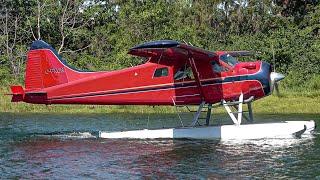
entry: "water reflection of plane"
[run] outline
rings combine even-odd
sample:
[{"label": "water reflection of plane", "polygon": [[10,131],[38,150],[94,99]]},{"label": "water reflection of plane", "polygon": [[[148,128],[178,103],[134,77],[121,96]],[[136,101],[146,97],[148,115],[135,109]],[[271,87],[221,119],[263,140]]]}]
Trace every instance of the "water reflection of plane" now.
[{"label": "water reflection of plane", "polygon": [[228,178],[234,178],[259,177],[259,173],[263,177],[274,168],[290,168],[286,161],[280,160],[290,158],[295,160],[304,159],[304,152],[308,152],[314,143],[313,138],[309,139],[303,138],[299,139],[293,138],[290,140],[285,138],[286,143],[282,140],[274,140],[266,139],[262,140],[238,141],[194,140],[114,140],[92,139],[68,139],[57,136],[42,136],[38,138],[36,137],[28,140],[12,143],[13,150],[11,159],[20,162],[26,162],[25,170],[29,173],[22,176],[28,178],[61,178],[63,179],[73,177],[100,178],[136,178],[187,179],[211,178],[215,179]]}]

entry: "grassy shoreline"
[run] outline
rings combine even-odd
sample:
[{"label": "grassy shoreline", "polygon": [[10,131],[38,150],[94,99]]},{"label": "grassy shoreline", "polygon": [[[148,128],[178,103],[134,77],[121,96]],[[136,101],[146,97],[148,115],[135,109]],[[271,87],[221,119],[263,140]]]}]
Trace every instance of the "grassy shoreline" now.
[{"label": "grassy shoreline", "polygon": [[[35,113],[39,112],[44,113],[68,113],[72,114],[77,113],[152,113],[164,114],[173,113],[177,112],[173,106],[124,106],[117,105],[115,106],[91,105],[38,105],[23,103],[10,103],[11,97],[5,95],[8,91],[8,89],[1,88],[0,93],[0,112],[22,113],[31,112]],[[279,97],[272,95],[256,101],[253,104],[253,109],[255,113],[268,113],[277,114],[281,113],[314,114],[320,114],[320,91],[306,92],[286,91],[282,91],[282,95]],[[224,108],[220,107],[214,110],[215,112],[220,113],[224,112]]]}]

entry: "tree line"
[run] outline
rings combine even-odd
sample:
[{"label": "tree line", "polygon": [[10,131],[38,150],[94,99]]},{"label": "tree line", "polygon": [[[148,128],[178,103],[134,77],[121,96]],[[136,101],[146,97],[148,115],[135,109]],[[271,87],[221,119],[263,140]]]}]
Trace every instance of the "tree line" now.
[{"label": "tree line", "polygon": [[5,0],[0,6],[0,78],[2,83],[16,81],[21,82],[24,77],[24,70],[27,51],[33,40],[41,39],[53,45],[62,56],[66,59],[68,63],[81,69],[96,70],[107,70],[123,68],[141,63],[141,59],[127,55],[127,50],[137,44],[152,40],[165,39],[170,39],[187,42],[199,47],[214,51],[219,50],[250,50],[258,52],[251,60],[258,59],[265,60],[272,64],[276,71],[281,72],[287,75],[283,86],[290,88],[308,88],[315,89],[320,88],[320,0],[199,0],[57,0]]}]

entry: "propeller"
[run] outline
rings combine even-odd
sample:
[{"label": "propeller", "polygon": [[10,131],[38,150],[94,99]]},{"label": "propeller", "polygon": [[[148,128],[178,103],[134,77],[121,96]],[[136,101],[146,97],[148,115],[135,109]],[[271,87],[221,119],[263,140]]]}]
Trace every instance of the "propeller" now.
[{"label": "propeller", "polygon": [[280,94],[279,89],[279,83],[283,78],[284,80],[285,76],[283,74],[275,72],[271,72],[270,76],[271,84],[271,91],[273,92],[275,90],[277,96],[281,95]]},{"label": "propeller", "polygon": [[279,83],[283,78],[284,80],[285,76],[283,74],[279,73],[276,72],[275,59],[275,53],[273,43],[271,44],[273,56],[273,73],[272,71],[270,75],[271,85],[271,92],[273,93],[274,89],[275,91],[277,96],[281,95],[280,94],[279,89]]}]

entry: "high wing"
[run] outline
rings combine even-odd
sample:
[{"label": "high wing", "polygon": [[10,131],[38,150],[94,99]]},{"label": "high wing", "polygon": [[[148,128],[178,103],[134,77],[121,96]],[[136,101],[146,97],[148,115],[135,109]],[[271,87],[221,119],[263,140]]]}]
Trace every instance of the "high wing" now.
[{"label": "high wing", "polygon": [[[181,53],[187,54],[188,52],[191,53],[198,53],[203,55],[207,55],[208,57],[212,57],[216,55],[216,53],[196,47],[188,45],[187,44],[172,40],[160,40],[158,41],[153,41],[141,44],[134,47],[130,49],[128,53],[132,55],[144,57],[148,57],[159,56],[164,53],[166,53],[169,55],[173,53],[177,53],[177,54]],[[251,56],[255,55],[258,52],[242,50],[244,51],[222,51],[225,53],[229,54],[234,57]],[[181,52],[181,50],[186,50],[183,52]]]},{"label": "high wing", "polygon": [[[130,49],[128,53],[132,55],[144,57],[151,57],[164,55],[173,56],[178,56],[182,54],[183,55],[187,56],[191,55],[195,56],[195,54],[204,55],[210,58],[216,55],[214,52],[209,51],[196,47],[192,46],[172,40],[160,40],[158,41],[153,41],[138,45]],[[194,58],[197,59],[199,58]]]},{"label": "high wing", "polygon": [[130,49],[128,53],[132,55],[144,57],[150,57],[159,56],[168,49],[175,47],[177,47],[180,43],[176,41],[170,40],[161,40],[159,41],[155,41],[149,42],[142,44],[136,46]]}]

